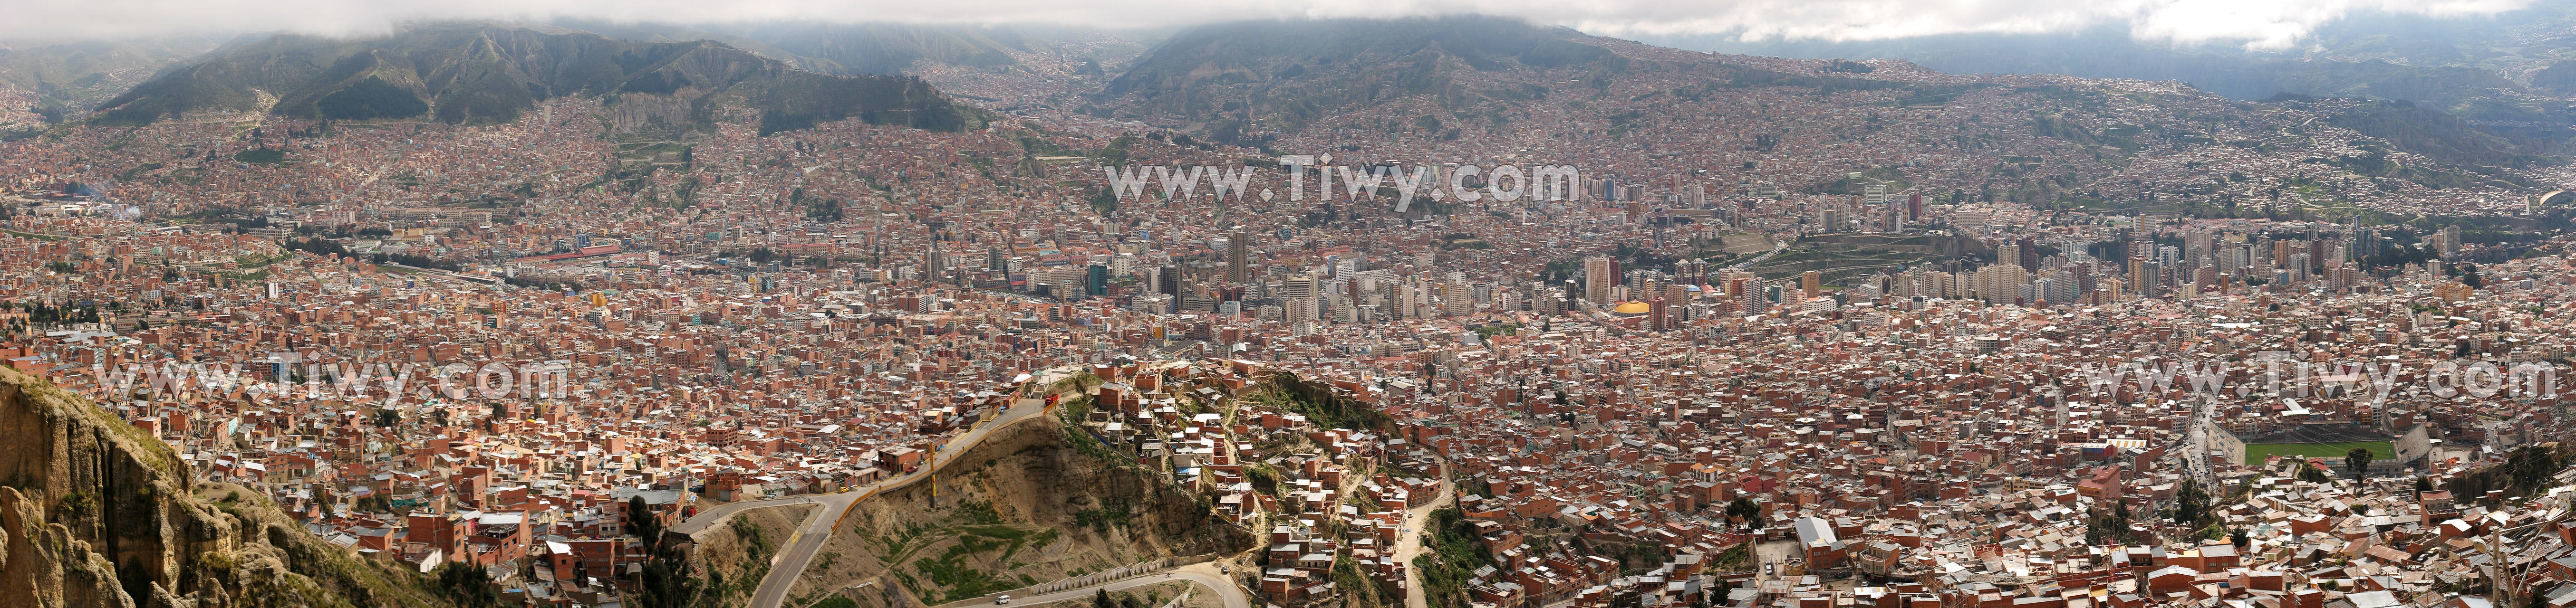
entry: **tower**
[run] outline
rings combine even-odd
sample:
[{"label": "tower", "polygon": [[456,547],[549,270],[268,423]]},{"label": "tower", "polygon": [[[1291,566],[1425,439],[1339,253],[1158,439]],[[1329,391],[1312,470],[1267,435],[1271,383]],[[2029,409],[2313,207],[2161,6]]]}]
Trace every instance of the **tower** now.
[{"label": "tower", "polygon": [[1228,281],[1233,284],[1242,284],[1246,282],[1248,259],[1248,243],[1250,236],[1247,227],[1237,225],[1233,237],[1229,241],[1229,252]]},{"label": "tower", "polygon": [[1585,299],[1596,305],[1608,304],[1612,294],[1612,288],[1621,278],[1616,259],[1606,256],[1597,256],[1585,259],[1584,275]]}]

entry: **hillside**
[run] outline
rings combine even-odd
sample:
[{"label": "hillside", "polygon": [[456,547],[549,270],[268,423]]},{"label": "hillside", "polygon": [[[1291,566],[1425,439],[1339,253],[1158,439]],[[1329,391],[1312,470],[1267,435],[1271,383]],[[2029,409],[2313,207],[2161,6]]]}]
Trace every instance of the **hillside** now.
[{"label": "hillside", "polygon": [[1216,517],[1206,502],[1129,459],[1103,448],[1077,428],[1048,417],[1016,423],[961,455],[939,473],[935,496],[931,484],[917,484],[856,503],[790,597],[808,598],[865,583],[875,584],[851,595],[863,606],[925,606],[960,600],[1163,557],[1239,551],[1257,546],[1252,533]]},{"label": "hillside", "polygon": [[84,400],[14,371],[0,369],[0,446],[0,511],[0,592],[15,606],[447,606],[424,577],[351,556],[304,531],[253,492],[224,492],[222,487],[193,488],[179,459],[167,446]]},{"label": "hillside", "polygon": [[352,41],[283,34],[231,48],[172,69],[101,104],[95,123],[106,125],[142,124],[200,111],[258,111],[304,119],[360,120],[425,118],[454,123],[510,123],[532,101],[566,95],[609,95],[616,128],[627,132],[687,129],[706,124],[719,103],[760,110],[765,130],[789,129],[856,116],[872,122],[953,131],[981,123],[981,112],[959,106],[919,79],[897,76],[834,76],[795,69],[784,62],[713,41],[644,43],[616,40],[589,33],[479,24],[444,24]]},{"label": "hillside", "polygon": [[[1547,95],[1540,72],[1603,75],[1620,69],[1626,60],[1604,49],[1567,40],[1582,35],[1563,28],[1549,29],[1512,19],[1489,17],[1447,17],[1382,20],[1255,21],[1208,25],[1181,32],[1149,52],[1102,91],[1103,105],[1117,107],[1122,113],[1193,123],[1219,123],[1207,128],[1215,141],[1239,141],[1250,120],[1266,128],[1294,132],[1337,109],[1414,95],[1432,95],[1442,107],[1460,111],[1487,104],[1530,100]],[[1468,86],[1464,73],[1508,72],[1527,77],[1509,86]]]},{"label": "hillside", "polygon": [[35,92],[60,107],[47,109],[57,113],[64,109],[91,105],[148,79],[164,65],[219,48],[222,38],[197,35],[173,35],[123,40],[92,39],[34,44],[0,43],[0,88],[15,88]]}]

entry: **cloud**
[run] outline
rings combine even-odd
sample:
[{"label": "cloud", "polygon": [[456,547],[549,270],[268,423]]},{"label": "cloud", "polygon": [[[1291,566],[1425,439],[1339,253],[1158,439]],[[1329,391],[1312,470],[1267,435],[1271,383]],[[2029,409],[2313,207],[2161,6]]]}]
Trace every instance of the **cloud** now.
[{"label": "cloud", "polygon": [[2442,18],[2492,14],[2525,7],[2531,0],[1341,0],[1261,3],[1222,3],[1185,0],[956,0],[944,2],[865,0],[456,0],[398,2],[359,0],[12,0],[8,20],[0,20],[0,38],[108,37],[179,33],[277,31],[336,36],[381,34],[400,22],[429,19],[543,20],[561,17],[678,23],[713,23],[788,20],[932,23],[1062,23],[1106,27],[1161,27],[1246,19],[1391,17],[1473,13],[1521,17],[1604,35],[1730,35],[1752,40],[1865,40],[1954,33],[2048,33],[2124,24],[2137,37],[2188,43],[2224,41],[2261,49],[2290,47],[2313,28],[2351,13],[2374,12]]}]

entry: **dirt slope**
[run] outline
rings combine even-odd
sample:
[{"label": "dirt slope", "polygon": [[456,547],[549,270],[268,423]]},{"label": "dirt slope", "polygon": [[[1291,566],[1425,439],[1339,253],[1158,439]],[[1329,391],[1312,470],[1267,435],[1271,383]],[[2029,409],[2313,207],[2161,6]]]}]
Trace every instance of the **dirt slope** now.
[{"label": "dirt slope", "polygon": [[[867,607],[934,605],[1166,556],[1239,551],[1253,547],[1252,533],[1214,517],[1205,502],[1131,460],[1099,448],[1093,439],[1051,417],[1022,422],[1002,431],[941,469],[936,485],[922,483],[857,503],[791,597],[808,601],[837,591]],[[1094,449],[1077,449],[1077,442],[1093,442]]]}]

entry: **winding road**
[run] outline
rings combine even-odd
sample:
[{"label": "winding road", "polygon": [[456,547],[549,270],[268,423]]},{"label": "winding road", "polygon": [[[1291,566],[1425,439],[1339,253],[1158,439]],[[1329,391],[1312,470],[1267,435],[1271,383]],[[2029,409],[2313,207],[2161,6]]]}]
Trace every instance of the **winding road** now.
[{"label": "winding road", "polygon": [[[913,473],[897,475],[847,492],[801,495],[776,499],[735,502],[715,507],[672,527],[675,532],[694,534],[708,529],[734,515],[751,509],[798,504],[819,504],[823,507],[813,511],[784,544],[784,549],[771,560],[772,568],[754,593],[750,605],[755,608],[775,608],[781,604],[837,526],[855,503],[886,491],[902,488],[929,478],[956,455],[972,449],[998,429],[1039,416],[1053,409],[1037,398],[1016,398],[1010,410],[986,418],[932,453],[930,461]],[[1044,371],[1031,383],[1044,387],[1072,374],[1066,368]]]},{"label": "winding road", "polygon": [[[771,570],[754,592],[750,605],[754,608],[773,608],[780,606],[820,549],[831,537],[834,529],[855,503],[885,491],[902,488],[929,478],[957,455],[970,450],[997,429],[1038,416],[1052,409],[1038,399],[1017,398],[1010,410],[986,419],[933,453],[928,462],[914,473],[900,475],[844,493],[816,494],[762,502],[775,503],[761,506],[776,506],[794,498],[812,498],[826,506],[813,512],[784,545],[785,549],[773,558]],[[720,521],[723,506],[700,516],[714,516]]]},{"label": "winding road", "polygon": [[[1245,592],[1218,569],[1217,563],[1202,563],[1166,570],[1162,575],[1150,574],[1090,586],[1031,596],[1012,598],[1012,605],[1036,605],[1059,601],[1087,599],[1099,591],[1116,591],[1168,582],[1183,581],[1196,583],[1215,591],[1224,601],[1225,608],[1252,608],[1251,600]],[[999,605],[989,602],[945,606],[941,608],[992,608]]]},{"label": "winding road", "polygon": [[[821,504],[800,524],[771,562],[772,567],[754,592],[748,606],[755,608],[778,608],[852,507],[859,501],[924,480],[951,458],[972,449],[996,430],[1053,411],[1039,398],[1016,398],[1010,411],[989,417],[953,439],[915,473],[899,475],[843,493],[812,494],[773,499],[731,503],[712,508],[673,527],[673,531],[692,535],[712,528],[736,514],[758,508],[804,504]],[[1225,608],[1254,608],[1250,596],[1219,569],[1221,563],[1202,563],[1170,569],[1162,572],[1013,600],[1013,604],[1033,604],[1083,598],[1103,589],[1114,591],[1174,581],[1197,582],[1222,596]],[[1031,382],[1044,387],[1071,375],[1067,370],[1047,370]],[[1434,505],[1408,514],[1408,523],[1423,518]],[[994,604],[986,603],[956,606],[950,608],[983,608]],[[1444,502],[1448,492],[1444,460]]]}]

